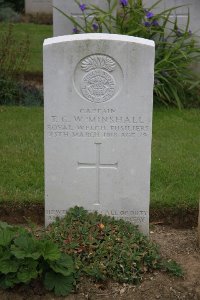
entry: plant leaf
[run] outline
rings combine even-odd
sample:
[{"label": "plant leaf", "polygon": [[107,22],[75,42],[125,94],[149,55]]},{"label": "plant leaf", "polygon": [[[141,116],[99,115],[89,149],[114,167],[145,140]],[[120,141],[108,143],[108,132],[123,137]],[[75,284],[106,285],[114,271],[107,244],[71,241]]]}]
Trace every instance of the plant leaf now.
[{"label": "plant leaf", "polygon": [[28,258],[38,259],[41,255],[41,253],[38,241],[33,239],[29,234],[23,234],[14,240],[14,245],[11,246],[11,253],[16,257],[19,259]]},{"label": "plant leaf", "polygon": [[0,246],[8,246],[12,240],[15,236],[15,232],[11,231],[10,228],[5,228],[7,229],[0,229]]},{"label": "plant leaf", "polygon": [[42,254],[45,260],[47,260],[54,261],[59,259],[61,255],[60,250],[59,252],[58,246],[54,243],[50,241],[47,240],[43,242],[42,249]]},{"label": "plant leaf", "polygon": [[45,276],[44,283],[45,286],[47,290],[51,291],[54,290],[56,296],[64,296],[69,295],[73,288],[73,282],[74,280],[72,276],[68,276],[68,277],[62,275],[54,272],[47,272]]},{"label": "plant leaf", "polygon": [[68,276],[75,272],[74,268],[74,264],[72,259],[69,255],[65,254],[62,254],[59,260],[58,260],[54,262],[49,262],[50,268],[57,273],[59,273],[65,276]]},{"label": "plant leaf", "polygon": [[26,259],[22,262],[24,263],[21,265],[17,274],[17,278],[20,282],[27,283],[32,279],[36,279],[38,276],[37,268],[38,264],[38,262],[32,259]]},{"label": "plant leaf", "polygon": [[12,273],[1,277],[0,278],[0,288],[4,289],[11,288],[15,286],[15,284],[19,283],[19,281],[16,276],[16,274]]},{"label": "plant leaf", "polygon": [[0,262],[0,272],[4,274],[13,273],[17,272],[19,266],[19,262],[14,259],[1,259]]}]

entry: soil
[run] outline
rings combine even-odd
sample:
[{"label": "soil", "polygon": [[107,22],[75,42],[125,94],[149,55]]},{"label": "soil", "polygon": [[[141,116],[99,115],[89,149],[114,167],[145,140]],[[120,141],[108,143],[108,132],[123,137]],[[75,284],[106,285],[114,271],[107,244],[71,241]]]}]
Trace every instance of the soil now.
[{"label": "soil", "polygon": [[[157,225],[151,224],[150,239],[159,244],[162,256],[168,259],[172,259],[178,262],[182,267],[184,271],[184,278],[178,278],[165,273],[157,272],[152,273],[145,276],[141,284],[137,286],[125,284],[119,284],[115,282],[110,282],[97,283],[89,278],[82,278],[79,283],[75,292],[67,297],[56,297],[52,294],[46,292],[38,282],[34,282],[31,286],[23,287],[22,286],[15,288],[15,290],[4,291],[0,290],[0,300],[52,300],[56,299],[71,300],[96,300],[100,299],[119,300],[153,300],[157,299],[164,300],[171,300],[175,299],[186,300],[200,300],[200,251],[197,240],[197,228],[191,228],[188,229],[184,228],[178,229],[168,225]],[[26,207],[22,206],[20,210],[21,216],[15,213],[13,209],[5,215],[0,214],[0,219],[6,221],[11,221],[8,223],[22,223],[18,221],[25,221],[23,215],[27,215]],[[36,214],[34,221],[38,223],[43,222],[43,207],[36,205],[29,209],[28,219],[31,215]],[[165,221],[162,220],[156,223],[162,223]]]},{"label": "soil", "polygon": [[[3,202],[4,203],[0,203],[0,220],[13,224],[24,224],[29,220],[39,225],[44,225],[44,204],[21,203],[23,204],[17,203],[16,204]],[[198,223],[198,209],[180,208],[175,209],[173,208],[167,208],[163,209],[150,209],[150,223],[155,224],[165,224],[170,225],[174,228],[187,228],[196,227]]]}]

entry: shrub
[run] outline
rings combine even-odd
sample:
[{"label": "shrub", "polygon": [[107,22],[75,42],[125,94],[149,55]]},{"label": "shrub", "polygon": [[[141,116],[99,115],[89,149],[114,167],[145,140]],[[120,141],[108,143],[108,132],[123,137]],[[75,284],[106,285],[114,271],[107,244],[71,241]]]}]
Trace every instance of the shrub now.
[{"label": "shrub", "polygon": [[33,235],[23,228],[11,226],[6,223],[0,222],[0,287],[4,289],[11,288],[18,284],[28,284],[33,280],[39,278],[42,280],[47,290],[53,291],[58,296],[64,296],[70,293],[73,288],[74,280],[74,266],[72,258],[68,255],[61,253],[56,245],[52,242],[44,239],[42,240],[37,240]]},{"label": "shrub", "polygon": [[200,60],[200,49],[194,34],[190,31],[189,24],[190,17],[188,11],[188,22],[184,29],[179,28],[177,17],[174,21],[169,17],[173,14],[175,7],[162,11],[156,15],[152,12],[162,0],[158,1],[149,8],[144,7],[142,0],[105,0],[108,4],[108,9],[105,11],[98,6],[81,4],[80,2],[75,0],[82,12],[82,21],[78,21],[75,17],[66,14],[58,9],[61,12],[74,24],[73,32],[77,34],[83,32],[104,32],[141,37],[154,40],[156,45],[155,70],[155,75],[154,96],[155,102],[167,105],[174,105],[180,108],[184,106],[191,106],[193,99],[195,103],[200,104],[200,78],[192,71],[191,64]]},{"label": "shrub", "polygon": [[18,103],[25,106],[42,106],[44,101],[43,96],[43,89],[41,88],[35,87],[35,86],[28,83],[23,83],[23,82],[18,84],[18,89],[20,97]]},{"label": "shrub", "polygon": [[79,271],[79,275],[85,274],[93,277],[98,280],[113,279],[121,282],[134,283],[138,283],[146,272],[151,272],[156,269],[168,270],[177,275],[182,276],[181,268],[174,262],[168,263],[161,259],[156,245],[152,243],[142,234],[138,230],[133,224],[120,220],[116,220],[108,216],[103,216],[96,213],[90,213],[82,208],[76,207],[69,210],[65,217],[57,220],[49,226],[46,234],[48,238],[58,244],[62,251],[69,254],[74,258],[77,271]]},{"label": "shrub", "polygon": [[13,23],[15,22],[19,22],[21,17],[20,16],[17,12],[16,12],[10,7],[2,7],[0,10],[0,19],[1,23],[2,21],[4,22],[8,22],[8,21]]},{"label": "shrub", "polygon": [[24,10],[25,5],[25,1],[23,0],[0,0],[0,7],[11,7],[14,11],[19,12],[23,12]]}]

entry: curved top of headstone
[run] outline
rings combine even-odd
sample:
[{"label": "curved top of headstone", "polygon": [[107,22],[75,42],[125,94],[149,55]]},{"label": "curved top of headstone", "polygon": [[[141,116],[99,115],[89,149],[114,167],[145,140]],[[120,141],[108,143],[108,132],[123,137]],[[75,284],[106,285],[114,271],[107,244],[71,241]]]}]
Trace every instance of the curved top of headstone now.
[{"label": "curved top of headstone", "polygon": [[44,44],[44,46],[52,44],[57,44],[65,42],[73,41],[92,40],[110,40],[115,41],[130,42],[154,47],[155,45],[154,41],[152,40],[136,37],[124,35],[115,34],[99,33],[89,33],[85,34],[78,34],[61,36],[45,39]]}]

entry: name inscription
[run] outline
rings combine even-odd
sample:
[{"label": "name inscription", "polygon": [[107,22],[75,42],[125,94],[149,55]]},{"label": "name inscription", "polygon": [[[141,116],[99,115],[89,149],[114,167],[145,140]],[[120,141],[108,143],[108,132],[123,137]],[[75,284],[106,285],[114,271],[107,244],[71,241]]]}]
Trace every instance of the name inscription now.
[{"label": "name inscription", "polygon": [[116,109],[85,109],[81,108],[77,114],[69,115],[51,115],[48,122],[47,127],[48,136],[52,138],[64,137],[75,138],[97,138],[97,137],[101,138],[105,137],[110,138],[124,138],[145,137],[150,134],[150,127],[148,123],[143,116],[137,115],[133,115],[123,114],[117,113]]}]

